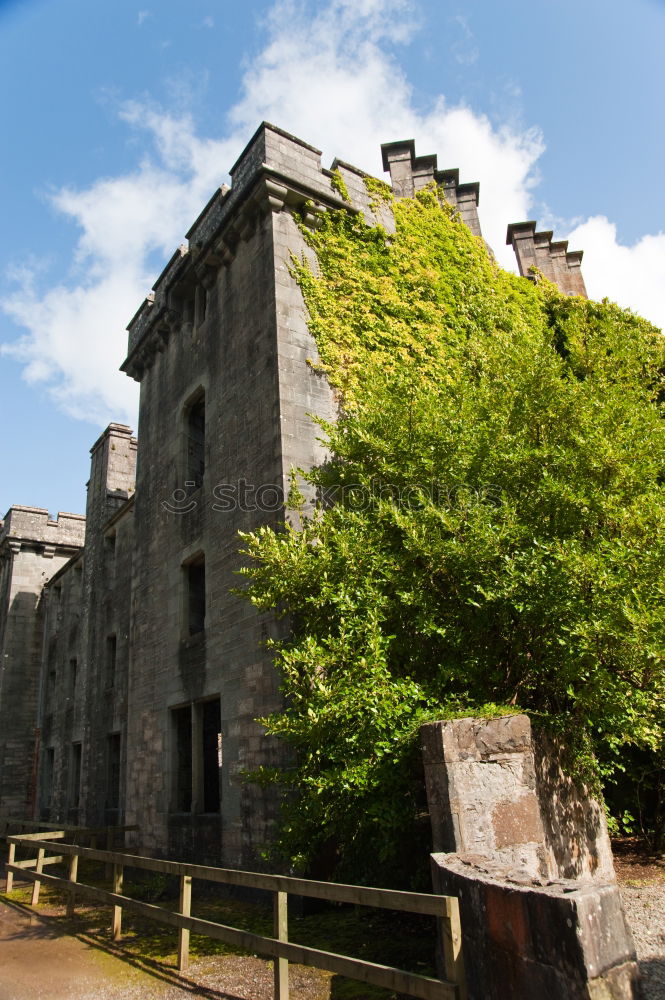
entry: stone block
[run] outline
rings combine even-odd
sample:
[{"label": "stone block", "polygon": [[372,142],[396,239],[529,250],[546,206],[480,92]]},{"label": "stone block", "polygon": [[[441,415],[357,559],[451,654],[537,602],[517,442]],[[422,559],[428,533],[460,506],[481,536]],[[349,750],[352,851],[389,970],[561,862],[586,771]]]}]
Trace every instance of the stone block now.
[{"label": "stone block", "polygon": [[469,1000],[532,1000],[537,996],[553,1000],[634,1000],[640,996],[634,945],[623,915],[618,886],[571,880],[518,882],[508,871],[486,859],[434,853],[431,860],[434,891],[459,897]]},{"label": "stone block", "polygon": [[528,716],[522,714],[487,720],[468,718],[424,725],[421,729],[424,767],[435,851],[482,855],[536,877],[564,878],[585,877],[606,881],[614,879],[611,851],[603,809],[588,793],[563,772],[555,747],[543,736],[533,734]]}]

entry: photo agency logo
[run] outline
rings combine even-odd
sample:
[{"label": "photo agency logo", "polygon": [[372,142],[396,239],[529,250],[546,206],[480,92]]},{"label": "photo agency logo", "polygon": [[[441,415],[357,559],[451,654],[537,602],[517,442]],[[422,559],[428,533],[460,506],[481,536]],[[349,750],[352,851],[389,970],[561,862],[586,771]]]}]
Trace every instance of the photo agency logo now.
[{"label": "photo agency logo", "polygon": [[[212,499],[209,505],[212,510],[221,513],[227,513],[235,511],[273,513],[284,508],[286,500],[283,488],[276,483],[265,483],[257,486],[241,478],[237,483],[223,483],[215,485],[212,490]],[[191,513],[201,505],[201,501],[199,485],[194,481],[184,481],[184,488],[175,489],[168,500],[161,500],[162,508],[169,513],[179,515]]]},{"label": "photo agency logo", "polygon": [[[359,512],[374,508],[383,501],[404,510],[411,510],[432,504],[441,509],[458,510],[479,504],[495,506],[501,503],[501,489],[493,484],[472,487],[461,484],[450,486],[434,483],[423,486],[415,485],[399,486],[371,480],[368,484],[353,483],[335,484],[317,488],[314,496],[308,484],[300,482],[298,487],[309,493],[303,506],[326,509],[334,505],[341,505]],[[280,484],[268,483],[256,485],[240,478],[236,483],[223,483],[213,486],[209,508],[218,513],[244,512],[276,513],[288,506],[288,496]],[[160,501],[162,508],[171,515],[189,515],[204,503],[199,483],[188,479],[181,487],[174,490],[169,499]]]}]

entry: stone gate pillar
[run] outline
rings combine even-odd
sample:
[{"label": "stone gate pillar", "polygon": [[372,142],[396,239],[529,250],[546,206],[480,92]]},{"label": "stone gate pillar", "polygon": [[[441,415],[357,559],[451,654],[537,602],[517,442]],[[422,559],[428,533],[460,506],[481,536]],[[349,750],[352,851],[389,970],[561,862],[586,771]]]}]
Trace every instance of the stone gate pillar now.
[{"label": "stone gate pillar", "polygon": [[555,747],[533,733],[528,716],[516,715],[489,720],[468,718],[422,726],[423,756],[434,844],[432,867],[434,891],[459,897],[470,1000],[533,1000],[626,1000],[639,997],[637,965],[632,939],[625,921],[613,866],[603,807],[563,772]]}]

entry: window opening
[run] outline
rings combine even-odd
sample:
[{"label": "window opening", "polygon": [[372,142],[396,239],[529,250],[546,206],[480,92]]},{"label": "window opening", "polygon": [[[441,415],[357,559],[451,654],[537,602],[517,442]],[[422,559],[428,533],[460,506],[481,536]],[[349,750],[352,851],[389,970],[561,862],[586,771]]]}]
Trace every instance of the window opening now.
[{"label": "window opening", "polygon": [[206,603],[205,562],[204,556],[200,556],[194,561],[185,566],[187,593],[186,597],[187,605],[187,630],[189,635],[193,635],[205,630]]},{"label": "window opening", "polygon": [[191,706],[172,710],[174,761],[174,812],[192,812],[192,729]]},{"label": "window opening", "polygon": [[171,709],[173,757],[173,800],[172,809],[177,812],[192,813],[215,813],[220,811],[220,775],[222,764],[221,708],[219,697],[176,709]]},{"label": "window opening", "polygon": [[71,747],[71,761],[70,774],[69,797],[69,804],[70,810],[78,810],[80,802],[81,769],[82,759],[82,743],[73,743]]},{"label": "window opening", "polygon": [[41,793],[40,800],[42,820],[48,822],[51,807],[54,772],[54,765],[55,753],[54,748],[46,748],[42,764],[41,787]]},{"label": "window opening", "polygon": [[75,695],[77,680],[77,675],[78,669],[77,658],[70,658],[69,663],[68,690],[68,695],[69,699],[73,699]]},{"label": "window opening", "polygon": [[221,712],[219,698],[202,703],[202,745],[203,769],[203,811],[207,813],[218,812],[220,807],[220,778],[221,756]]},{"label": "window opening", "polygon": [[187,450],[186,461],[186,482],[192,483],[197,487],[201,487],[205,468],[205,396],[202,392],[189,406],[186,411],[185,420],[186,446]]}]

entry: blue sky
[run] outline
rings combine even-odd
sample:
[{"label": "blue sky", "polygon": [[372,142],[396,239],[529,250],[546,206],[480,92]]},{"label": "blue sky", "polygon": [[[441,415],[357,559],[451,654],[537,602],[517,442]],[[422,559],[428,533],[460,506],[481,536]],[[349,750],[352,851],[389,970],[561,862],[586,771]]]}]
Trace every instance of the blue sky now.
[{"label": "blue sky", "polygon": [[265,118],[322,148],[326,167],[335,155],[380,175],[379,143],[413,136],[421,153],[437,152],[441,167],[458,166],[463,180],[481,182],[480,215],[484,233],[505,266],[512,266],[504,244],[507,223],[532,217],[585,253],[583,271],[592,296],[608,296],[665,326],[665,133],[662,108],[665,95],[665,2],[636,0],[628,7],[613,0],[520,0],[322,0],[318,2],[183,0],[112,0],[0,0],[0,72],[3,149],[0,191],[4,236],[0,250],[0,394],[3,433],[0,515],[14,502],[76,512],[84,509],[89,447],[110,419],[135,424],[137,386],[117,371],[126,347],[125,327],[164,264],[261,120]]}]

